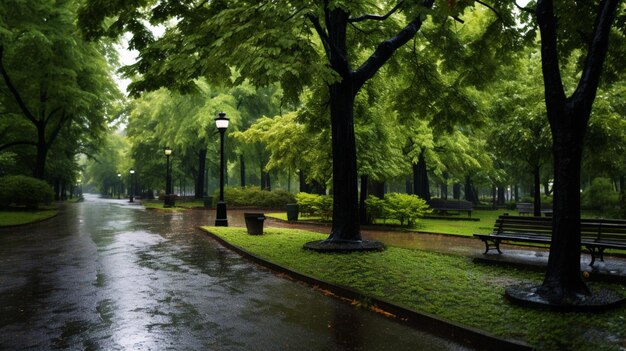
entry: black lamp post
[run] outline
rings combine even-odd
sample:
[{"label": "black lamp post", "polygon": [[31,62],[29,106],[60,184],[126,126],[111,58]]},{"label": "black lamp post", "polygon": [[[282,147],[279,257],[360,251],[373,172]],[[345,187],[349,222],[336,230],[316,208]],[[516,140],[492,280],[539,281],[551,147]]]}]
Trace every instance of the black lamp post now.
[{"label": "black lamp post", "polygon": [[166,167],[166,187],[164,199],[164,207],[173,207],[174,205],[173,197],[172,192],[172,184],[170,164],[170,156],[172,153],[172,149],[169,147],[165,147],[164,152],[167,160]]},{"label": "black lamp post", "polygon": [[117,173],[118,181],[118,199],[122,198],[121,197],[121,193],[123,188],[122,186],[121,173]]},{"label": "black lamp post", "polygon": [[134,169],[130,169],[131,178],[130,191],[130,198],[129,202],[134,202],[134,179],[135,171]]},{"label": "black lamp post", "polygon": [[227,213],[226,205],[224,201],[224,136],[225,132],[228,127],[229,123],[229,119],[225,117],[225,113],[220,112],[215,120],[216,127],[220,133],[220,190],[219,201],[217,202],[215,226],[228,226]]}]

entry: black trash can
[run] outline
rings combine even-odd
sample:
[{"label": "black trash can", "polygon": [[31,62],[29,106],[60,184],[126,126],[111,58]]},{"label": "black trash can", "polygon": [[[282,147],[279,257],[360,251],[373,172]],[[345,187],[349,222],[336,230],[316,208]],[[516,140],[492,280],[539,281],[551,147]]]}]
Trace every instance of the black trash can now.
[{"label": "black trash can", "polygon": [[167,208],[175,207],[175,203],[176,195],[174,194],[167,194],[169,195],[164,195],[164,207]]},{"label": "black trash can", "polygon": [[287,204],[286,207],[287,217],[288,221],[297,221],[298,219],[299,212],[299,208],[298,204],[294,203],[295,204]]},{"label": "black trash can", "polygon": [[259,235],[263,234],[263,225],[265,218],[264,213],[244,213],[245,222],[248,234],[255,235]]},{"label": "black trash can", "polygon": [[207,196],[203,198],[204,206],[204,208],[212,208],[213,196]]}]

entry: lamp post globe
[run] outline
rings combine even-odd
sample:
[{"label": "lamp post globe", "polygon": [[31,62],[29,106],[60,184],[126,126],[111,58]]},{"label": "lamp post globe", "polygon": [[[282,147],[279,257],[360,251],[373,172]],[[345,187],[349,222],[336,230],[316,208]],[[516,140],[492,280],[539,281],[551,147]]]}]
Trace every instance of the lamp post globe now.
[{"label": "lamp post globe", "polygon": [[225,132],[229,125],[229,120],[224,112],[220,112],[215,120],[216,127],[220,134],[220,189],[219,200],[216,207],[216,215],[215,226],[228,226],[226,202],[224,200],[224,136]]},{"label": "lamp post globe", "polygon": [[164,153],[166,157],[166,183],[164,201],[164,207],[168,208],[174,206],[174,198],[172,194],[172,181],[171,177],[170,156],[172,154],[172,150],[169,146],[164,148]]},{"label": "lamp post globe", "polygon": [[135,171],[134,169],[130,169],[129,173],[131,174],[131,180],[130,189],[129,202],[134,202],[134,191],[135,191],[134,187],[135,187],[134,183]]},{"label": "lamp post globe", "polygon": [[117,196],[118,194],[118,199],[120,199],[122,190],[123,189],[122,184],[121,177],[121,173],[117,173],[118,181],[118,189]]}]

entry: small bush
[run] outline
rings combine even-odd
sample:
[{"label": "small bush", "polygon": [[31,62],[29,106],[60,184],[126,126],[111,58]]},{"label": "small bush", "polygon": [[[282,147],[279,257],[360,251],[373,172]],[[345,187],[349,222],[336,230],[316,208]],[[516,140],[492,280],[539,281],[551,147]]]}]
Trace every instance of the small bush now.
[{"label": "small bush", "polygon": [[619,194],[614,189],[611,180],[607,178],[595,178],[589,187],[583,191],[581,198],[581,205],[585,208],[599,211],[601,215],[612,214],[615,210],[619,203]]},{"label": "small bush", "polygon": [[8,176],[0,177],[0,204],[8,206],[13,205],[20,206],[24,206],[29,209],[37,209],[40,204],[47,204],[51,203],[54,197],[54,193],[52,187],[44,181],[35,178],[18,175],[16,176]]},{"label": "small bush", "polygon": [[322,217],[323,220],[329,220],[332,216],[333,200],[332,196],[326,195],[318,195],[301,192],[295,195],[295,199],[299,206],[300,213],[306,216],[317,216]]},{"label": "small bush", "polygon": [[[227,204],[234,206],[264,208],[283,208],[286,204],[295,202],[294,195],[286,191],[282,190],[264,191],[257,187],[247,187],[243,188],[239,187],[225,187],[224,192],[224,197]],[[219,192],[217,189],[215,198],[217,199]]]},{"label": "small bush", "polygon": [[386,211],[390,217],[398,220],[402,226],[406,220],[408,225],[412,225],[417,222],[419,217],[431,212],[425,200],[415,195],[396,193],[390,193],[385,196],[385,202],[387,209]]}]

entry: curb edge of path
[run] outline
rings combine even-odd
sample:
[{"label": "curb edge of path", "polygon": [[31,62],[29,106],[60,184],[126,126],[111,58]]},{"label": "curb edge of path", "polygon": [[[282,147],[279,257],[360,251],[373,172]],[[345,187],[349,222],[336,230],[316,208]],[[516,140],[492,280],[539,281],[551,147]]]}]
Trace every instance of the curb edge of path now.
[{"label": "curb edge of path", "polygon": [[234,245],[215,234],[203,228],[198,228],[225,247],[258,264],[315,288],[329,291],[337,297],[344,300],[360,300],[367,299],[377,309],[384,311],[383,315],[391,315],[399,322],[407,324],[422,331],[426,331],[437,336],[447,338],[472,348],[484,350],[500,350],[521,351],[534,350],[533,347],[521,341],[496,337],[476,328],[469,327],[429,314],[406,308],[384,300],[366,295],[346,286],[338,285],[303,274],[257,256],[244,249]]}]

